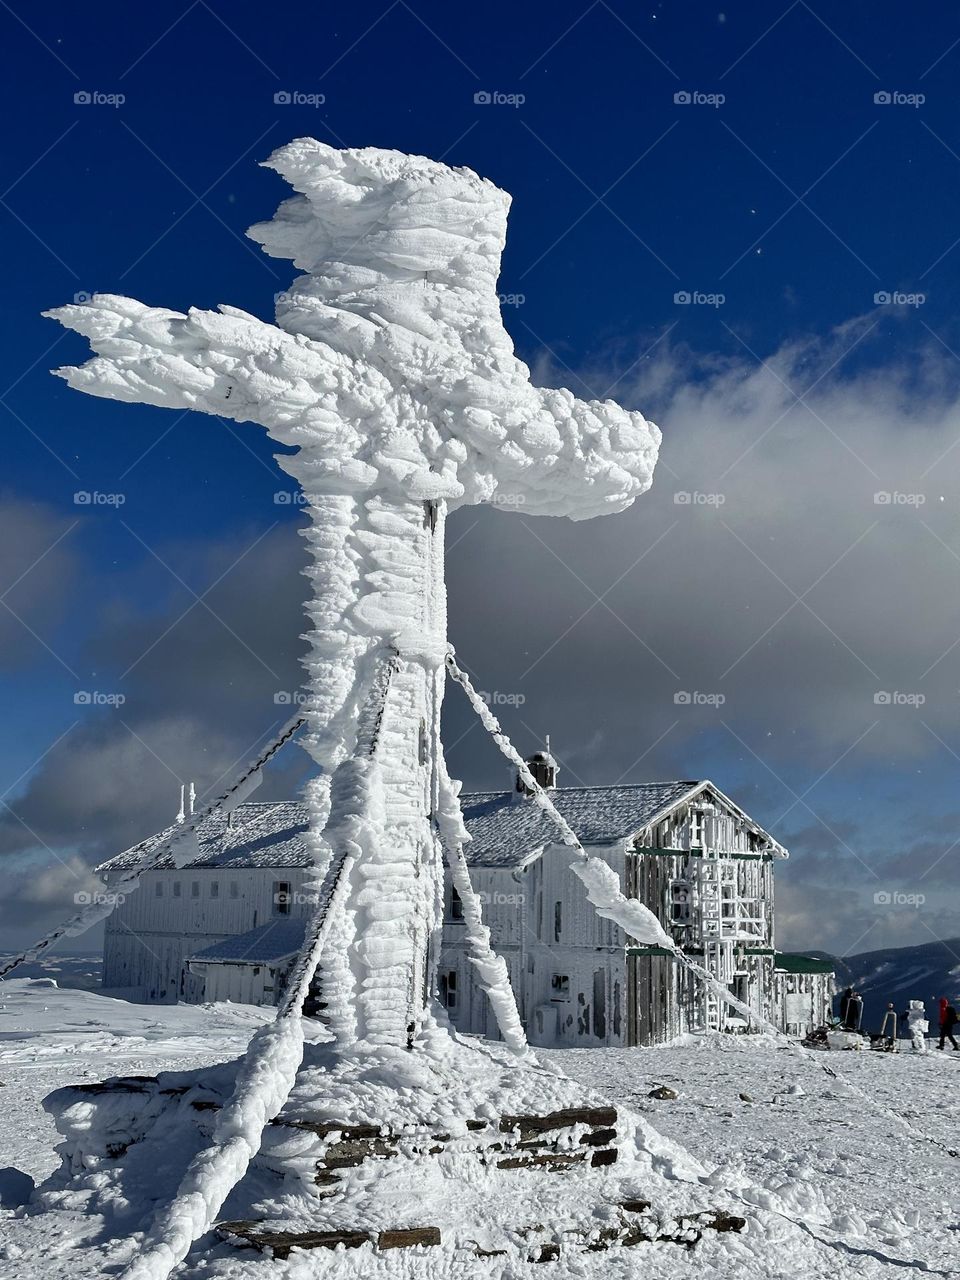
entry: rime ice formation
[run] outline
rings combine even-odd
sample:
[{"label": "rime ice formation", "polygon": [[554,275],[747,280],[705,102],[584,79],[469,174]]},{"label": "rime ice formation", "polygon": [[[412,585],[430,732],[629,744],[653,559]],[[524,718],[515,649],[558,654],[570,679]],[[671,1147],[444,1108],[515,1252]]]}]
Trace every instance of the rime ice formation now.
[{"label": "rime ice formation", "polygon": [[[445,511],[466,503],[492,502],[503,510],[581,519],[625,509],[651,482],[660,436],[656,427],[612,402],[581,402],[568,391],[535,388],[502,325],[496,288],[510,197],[476,174],[425,159],[373,148],[341,151],[307,138],[279,149],[268,161],[298,192],[249,233],[271,256],[289,258],[303,272],[277,303],[276,326],[232,307],[182,314],[109,294],[48,313],[89,338],[95,355],[85,366],[58,370],[71,386],[102,397],[204,412],[264,426],[272,438],[299,451],[277,462],[302,485],[308,504],[312,580],[307,748],[324,772],[310,790],[314,853],[321,872],[350,807],[331,780],[355,748],[357,715],[386,647],[395,646],[401,661],[383,712],[376,836],[355,850],[349,906],[334,923],[320,975],[329,1024],[341,1045],[400,1046],[413,1041],[422,1022],[440,918],[442,876],[435,824],[443,806],[439,724],[446,646],[443,529]],[[481,948],[476,959],[491,992],[500,988],[503,975]]]}]

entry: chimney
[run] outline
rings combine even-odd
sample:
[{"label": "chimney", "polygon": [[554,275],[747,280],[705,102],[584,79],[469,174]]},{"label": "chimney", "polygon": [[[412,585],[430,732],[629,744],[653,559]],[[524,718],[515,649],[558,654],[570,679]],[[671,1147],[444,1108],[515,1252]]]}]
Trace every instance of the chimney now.
[{"label": "chimney", "polygon": [[[545,790],[555,790],[558,770],[558,763],[551,753],[549,735],[545,740],[545,749],[534,753],[526,759],[527,766],[535,781]],[[530,796],[531,792],[518,772],[516,779],[516,791],[519,796]]]}]

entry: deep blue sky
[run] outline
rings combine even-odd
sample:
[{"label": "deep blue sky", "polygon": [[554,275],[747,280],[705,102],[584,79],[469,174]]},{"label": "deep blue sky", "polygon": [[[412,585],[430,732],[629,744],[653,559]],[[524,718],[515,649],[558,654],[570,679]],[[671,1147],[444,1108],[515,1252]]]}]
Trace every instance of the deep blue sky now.
[{"label": "deep blue sky", "polygon": [[[0,744],[0,789],[14,808],[54,740],[76,722],[75,689],[120,689],[132,632],[157,639],[192,601],[173,573],[200,593],[263,533],[266,546],[296,522],[296,510],[272,499],[283,488],[265,438],[192,417],[95,401],[69,392],[47,369],[82,357],[82,344],[39,315],[80,292],[111,291],[178,308],[228,302],[267,318],[292,273],[242,236],[287,194],[282,182],[255,163],[292,136],[311,134],[337,145],[397,147],[476,168],[515,196],[501,289],[524,300],[504,313],[520,353],[547,378],[622,396],[664,425],[668,464],[677,381],[637,378],[669,349],[691,385],[705,385],[726,362],[747,364],[870,315],[870,332],[829,376],[840,381],[898,365],[903,392],[922,374],[906,353],[923,350],[939,359],[930,400],[948,395],[958,344],[960,145],[960,14],[930,4],[607,4],[280,4],[42,5],[15,0],[0,16],[7,57],[3,100],[3,468],[0,497],[19,505],[9,527],[4,591],[58,535],[48,589],[18,606],[27,579],[10,592],[17,654],[0,676],[4,729]],[[770,703],[729,713],[736,734],[700,723],[667,755],[654,748],[629,776],[711,775],[772,824],[797,794],[817,782],[817,816],[796,808],[781,835],[819,859],[827,830],[865,859],[909,841],[916,814],[930,813],[951,832],[958,743],[951,737],[900,757],[851,749],[856,730],[825,748],[812,731]],[[36,863],[75,847],[87,858],[155,816],[156,796],[189,767],[148,738],[182,679],[188,705],[190,646],[163,659],[164,640],[153,653],[168,679],[145,681],[125,714],[141,722],[160,777],[143,778],[143,817],[130,794],[120,827],[107,819],[108,799],[83,818],[75,840],[41,824],[45,801],[34,797],[33,850],[9,843]],[[572,739],[606,723],[610,702],[576,706],[576,664],[614,664],[602,635],[548,672],[515,731],[525,747],[545,728]],[[269,699],[241,717],[223,705],[247,698],[242,665],[213,690],[204,718],[230,720],[237,753],[279,713]],[[483,594],[515,622],[518,652],[529,652],[528,618],[508,573],[515,531],[496,528],[480,546],[503,554],[504,595]],[[615,734],[564,780],[611,781],[630,765]],[[496,784],[503,772],[474,736],[452,756],[467,783]],[[640,755],[658,735],[644,730],[646,676],[639,666],[630,692]],[[270,559],[244,585],[252,613],[270,613]],[[453,586],[454,638],[471,634],[470,590]],[[116,726],[101,712],[81,723],[79,742],[102,746]],[[122,510],[77,506],[74,492],[123,493]],[[924,293],[923,307],[876,308],[875,293]],[[676,305],[677,291],[724,294],[723,306]],[[27,511],[47,523],[19,550],[17,520]],[[679,555],[673,565],[678,599],[697,567]],[[325,96],[321,107],[275,103],[280,92]],[[600,593],[616,575],[595,561],[589,584]],[[479,92],[524,96],[521,105],[474,102]],[[895,668],[878,673],[884,686],[918,688]],[[875,102],[876,93],[925,96],[921,105]],[[74,101],[82,93],[125,96],[121,106]],[[724,96],[719,106],[674,101],[682,93]],[[625,584],[642,617],[643,571]],[[939,599],[953,587],[949,572],[930,589]],[[560,573],[553,595],[581,588]],[[654,540],[651,517],[629,535]],[[704,616],[701,649],[710,648],[713,620]],[[84,791],[100,764],[69,783]],[[509,624],[500,658],[512,665]],[[804,384],[805,355],[789,366]],[[545,578],[557,555],[540,555]]]}]

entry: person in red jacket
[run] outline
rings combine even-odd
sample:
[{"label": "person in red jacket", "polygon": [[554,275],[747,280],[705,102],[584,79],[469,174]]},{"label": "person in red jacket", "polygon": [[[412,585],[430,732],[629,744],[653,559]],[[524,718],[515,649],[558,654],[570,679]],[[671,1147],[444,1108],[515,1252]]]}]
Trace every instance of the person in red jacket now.
[{"label": "person in red jacket", "polygon": [[958,1020],[957,1011],[948,1003],[943,1015],[940,1027],[939,1049],[944,1050],[945,1039],[949,1039],[954,1050],[960,1048],[953,1034],[954,1028]]},{"label": "person in red jacket", "polygon": [[938,1002],[939,1010],[938,1020],[939,1028],[942,1033],[946,1018],[946,1014],[949,1004],[947,997],[940,997]]}]

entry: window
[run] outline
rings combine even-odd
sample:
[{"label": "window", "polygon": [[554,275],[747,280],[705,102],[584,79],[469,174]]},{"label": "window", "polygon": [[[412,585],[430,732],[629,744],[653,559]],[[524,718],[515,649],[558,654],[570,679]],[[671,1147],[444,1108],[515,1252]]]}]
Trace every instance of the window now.
[{"label": "window", "polygon": [[177,898],[181,897],[181,882],[175,881],[173,884],[173,896]]},{"label": "window", "polygon": [[273,886],[273,897],[275,914],[286,915],[290,914],[291,900],[292,899],[290,882],[282,881],[276,881]]},{"label": "window", "polygon": [[451,886],[450,918],[454,921],[462,921],[464,917],[462,900],[456,888]]},{"label": "window", "polygon": [[219,882],[213,880],[210,884],[210,896],[213,900],[219,897]]},{"label": "window", "polygon": [[231,881],[229,890],[231,899],[237,899],[239,896],[239,886],[237,881]]},{"label": "window", "polygon": [[702,848],[704,841],[704,813],[700,810],[693,810],[691,816],[691,847],[696,848]]},{"label": "window", "polygon": [[569,976],[554,973],[551,978],[551,999],[557,1001],[569,999]]},{"label": "window", "polygon": [[163,882],[160,880],[158,880],[155,885],[155,897],[163,897]]},{"label": "window", "polygon": [[457,1008],[457,973],[454,969],[440,974],[439,979],[439,992],[441,1004],[446,1008],[450,1010]]},{"label": "window", "polygon": [[562,921],[562,904],[560,900],[555,901],[554,920],[554,938],[555,942],[559,942],[561,937]]},{"label": "window", "polygon": [[200,897],[200,881],[191,881],[191,897],[196,899]]},{"label": "window", "polygon": [[671,917],[673,922],[677,924],[687,924],[690,920],[690,907],[691,893],[689,884],[684,881],[674,881],[671,887]]}]

